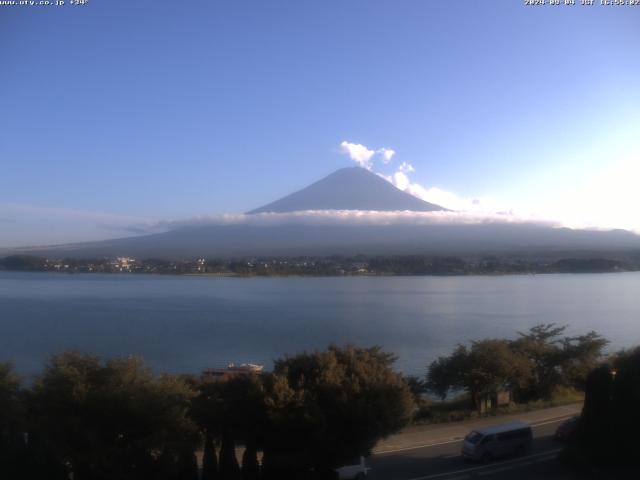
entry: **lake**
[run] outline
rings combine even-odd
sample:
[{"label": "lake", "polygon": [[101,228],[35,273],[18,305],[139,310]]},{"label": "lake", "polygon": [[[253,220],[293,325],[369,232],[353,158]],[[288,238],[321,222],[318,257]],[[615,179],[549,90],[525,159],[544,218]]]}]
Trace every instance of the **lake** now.
[{"label": "lake", "polygon": [[199,373],[203,368],[248,362],[271,366],[273,361],[285,354],[326,347],[329,343],[351,343],[363,346],[381,345],[398,356],[397,368],[409,374],[423,374],[429,362],[439,355],[447,354],[457,343],[488,337],[515,337],[518,332],[545,321],[569,325],[568,334],[582,334],[594,329],[611,341],[609,351],[640,344],[640,273],[458,277],[230,278],[226,277],[32,273],[0,272],[0,361],[12,360],[20,373],[28,376],[39,371],[50,354],[73,348],[105,356],[142,355],[151,367],[166,371]]}]

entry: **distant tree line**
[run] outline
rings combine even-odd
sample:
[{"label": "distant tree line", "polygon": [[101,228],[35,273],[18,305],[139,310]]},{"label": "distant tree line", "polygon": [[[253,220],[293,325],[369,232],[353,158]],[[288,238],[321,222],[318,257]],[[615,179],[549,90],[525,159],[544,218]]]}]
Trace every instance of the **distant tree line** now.
[{"label": "distant tree line", "polygon": [[[332,347],[324,351],[302,354],[277,360],[273,372],[259,375],[237,375],[224,380],[209,381],[189,376],[155,375],[137,358],[122,358],[105,361],[88,354],[68,352],[53,356],[32,385],[24,386],[9,364],[0,364],[0,477],[10,479],[67,479],[71,473],[74,480],[147,479],[172,480],[228,480],[334,478],[334,469],[355,457],[367,454],[380,439],[401,429],[412,417],[413,397],[403,378],[391,368],[395,358],[379,348]],[[236,459],[236,444],[245,446],[241,466]],[[199,473],[195,454],[202,450],[202,469]]]},{"label": "distant tree line", "polygon": [[105,258],[83,259],[74,258],[52,259],[27,255],[13,255],[0,259],[0,269],[16,271],[37,271],[105,273],[212,274],[247,276],[277,276],[294,275],[317,276],[370,275],[480,275],[558,273],[591,273],[633,271],[640,271],[640,253],[612,258],[563,258],[551,260],[546,258],[518,258],[491,256],[476,258],[465,258],[446,256],[367,256],[363,255],[349,256],[307,257],[260,257],[225,259],[190,259],[185,260],[147,259],[133,259],[124,266],[114,259]]}]

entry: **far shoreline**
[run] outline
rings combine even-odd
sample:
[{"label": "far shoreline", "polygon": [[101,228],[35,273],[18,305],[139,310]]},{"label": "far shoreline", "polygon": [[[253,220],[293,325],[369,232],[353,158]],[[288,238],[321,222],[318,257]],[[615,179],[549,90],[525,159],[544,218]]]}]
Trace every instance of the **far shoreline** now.
[{"label": "far shoreline", "polygon": [[527,277],[560,275],[564,276],[579,275],[600,275],[617,274],[638,273],[640,270],[609,271],[591,272],[543,272],[535,273],[515,272],[505,273],[431,274],[399,274],[387,273],[377,274],[373,273],[363,274],[324,275],[320,274],[276,274],[270,275],[223,273],[165,273],[143,272],[93,272],[71,271],[46,271],[4,270],[0,269],[0,273],[44,273],[59,276],[90,276],[139,277],[143,276],[154,277],[167,277],[214,278],[253,279],[260,279],[275,278],[279,279],[296,278],[308,278],[312,279],[331,278],[425,278],[470,278],[474,277],[489,278],[512,277]]},{"label": "far shoreline", "polygon": [[331,277],[448,276],[486,276],[601,273],[614,273],[640,271],[640,252],[609,254],[561,252],[554,255],[538,256],[510,254],[461,257],[457,256],[397,255],[371,256],[362,254],[347,256],[260,257],[165,259],[121,257],[73,258],[49,258],[26,255],[16,255],[0,258],[0,271],[32,271],[62,273],[107,273],[177,275],[221,277]]}]

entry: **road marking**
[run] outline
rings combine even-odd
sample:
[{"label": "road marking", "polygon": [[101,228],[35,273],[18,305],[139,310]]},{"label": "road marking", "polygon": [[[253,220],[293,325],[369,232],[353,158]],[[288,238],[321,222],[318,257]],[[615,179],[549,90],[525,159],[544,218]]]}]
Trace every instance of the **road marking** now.
[{"label": "road marking", "polygon": [[381,455],[391,453],[406,451],[419,449],[443,445],[462,442],[462,440],[449,440],[449,441],[427,444],[415,446],[407,447],[391,450],[387,450],[373,453],[373,455]]},{"label": "road marking", "polygon": [[[447,472],[408,479],[409,480],[429,480],[446,477],[452,475],[458,475],[485,469],[487,470],[496,467],[504,469],[504,466],[514,464],[518,465],[531,459],[536,458],[553,455],[561,451],[561,449],[555,449],[553,450],[539,453],[501,462],[495,465],[485,465],[449,472]],[[493,470],[497,472],[502,470]],[[491,473],[494,471],[485,473],[486,474]]]},{"label": "road marking", "polygon": [[[501,472],[506,471],[514,469],[512,468],[527,466],[536,464],[536,460],[532,461],[527,461],[522,463],[518,463],[514,465],[509,465],[502,467],[497,468],[493,468],[485,472],[478,473],[479,476],[483,476],[490,475]],[[541,455],[537,460],[544,458],[545,457]],[[555,455],[555,453],[549,453],[549,456]]]},{"label": "road marking", "polygon": [[543,422],[535,424],[531,424],[531,427],[538,427],[543,426],[548,424],[557,423],[571,417],[576,416],[574,415],[568,415],[561,417],[556,418],[558,419]]},{"label": "road marking", "polygon": [[[371,457],[372,456],[384,455],[386,454],[414,450],[431,447],[445,445],[454,443],[458,443],[463,441],[463,439],[459,438],[457,439],[449,440],[441,442],[426,444],[381,451],[372,453]],[[560,422],[568,418],[575,416],[577,414],[566,414],[550,420],[539,423],[530,424],[531,427],[534,428],[546,425]]]},{"label": "road marking", "polygon": [[[497,468],[493,468],[489,470],[483,472],[479,472],[478,475],[481,476],[491,475],[497,473],[510,470],[514,468],[515,466],[516,465],[508,465],[503,467]],[[527,462],[524,464],[518,464],[517,466],[523,466],[531,462]]]},{"label": "road marking", "polygon": [[450,459],[454,458],[461,457],[461,454],[450,454],[452,455],[447,455],[441,458],[447,459]]}]

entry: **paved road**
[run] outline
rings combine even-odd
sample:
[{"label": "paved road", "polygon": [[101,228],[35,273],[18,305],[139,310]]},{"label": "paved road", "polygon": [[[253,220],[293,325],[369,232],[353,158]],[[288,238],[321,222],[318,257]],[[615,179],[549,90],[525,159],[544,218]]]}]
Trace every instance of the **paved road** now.
[{"label": "paved road", "polygon": [[[375,454],[368,459],[368,465],[371,469],[369,473],[370,480],[461,480],[471,478],[512,478],[517,470],[517,479],[523,480],[527,477],[526,470],[532,470],[540,474],[540,470],[548,467],[547,463],[556,457],[560,447],[553,437],[557,427],[565,418],[532,423],[534,437],[533,448],[526,456],[493,462],[487,466],[466,462],[460,455],[462,440],[451,440],[424,447],[407,447]],[[494,423],[503,423],[502,419],[495,419]]]}]

